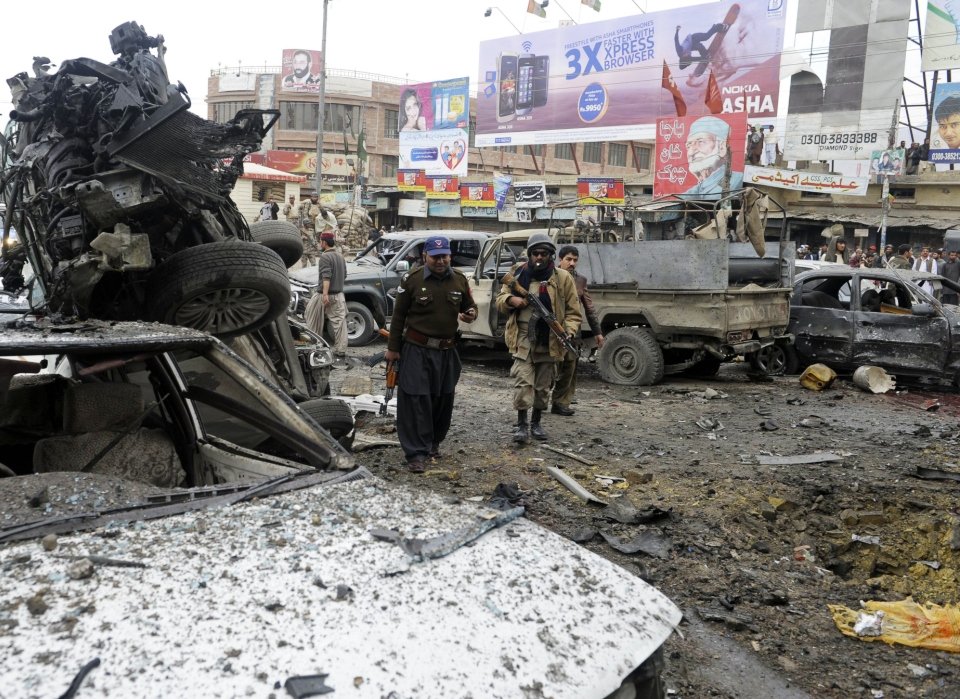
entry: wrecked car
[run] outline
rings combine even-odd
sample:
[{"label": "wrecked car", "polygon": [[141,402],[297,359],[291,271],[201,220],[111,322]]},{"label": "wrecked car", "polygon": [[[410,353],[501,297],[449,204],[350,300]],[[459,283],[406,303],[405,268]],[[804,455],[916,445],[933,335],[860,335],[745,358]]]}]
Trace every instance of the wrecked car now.
[{"label": "wrecked car", "polygon": [[[5,659],[4,682],[25,699],[59,696],[75,681],[81,697],[148,696],[312,696],[331,692],[360,697],[550,697],[658,699],[666,695],[657,671],[660,647],[682,617],[679,608],[638,576],[525,518],[521,506],[503,511],[385,482],[362,468],[342,473],[308,473],[237,488],[178,492],[82,519],[49,517],[23,526],[0,529],[0,568],[5,573],[0,595],[0,630],[0,651]],[[47,553],[35,540],[56,533],[56,549]]]},{"label": "wrecked car", "polygon": [[[244,156],[260,148],[262,139],[280,115],[276,110],[244,109],[225,125],[189,113],[191,102],[183,85],[170,83],[165,66],[163,36],[149,36],[142,26],[129,22],[114,28],[109,37],[114,60],[108,64],[89,58],[66,59],[53,74],[47,58],[35,58],[32,75],[23,72],[7,80],[12,93],[11,127],[2,143],[2,199],[6,206],[3,229],[16,229],[25,254],[43,288],[48,310],[67,317],[158,321],[194,328],[224,337],[244,335],[282,316],[290,298],[286,266],[275,252],[256,243],[245,220],[228,195],[240,174]],[[4,286],[14,294],[15,268],[4,273]]]},{"label": "wrecked car", "polygon": [[960,317],[955,306],[944,306],[917,285],[933,274],[883,269],[831,266],[797,275],[791,301],[789,330],[795,337],[795,348],[802,367],[814,362],[824,363],[840,373],[849,373],[864,365],[879,366],[900,377],[924,378],[945,381],[956,386],[960,377]]},{"label": "wrecked car", "polygon": [[352,439],[353,418],[348,406],[338,400],[316,399],[298,405],[218,339],[199,331],[153,323],[86,321],[62,324],[41,320],[6,328],[0,335],[0,457],[5,473],[24,474],[53,471],[102,473],[165,487],[241,482],[308,471],[349,467],[353,462],[336,438]]}]

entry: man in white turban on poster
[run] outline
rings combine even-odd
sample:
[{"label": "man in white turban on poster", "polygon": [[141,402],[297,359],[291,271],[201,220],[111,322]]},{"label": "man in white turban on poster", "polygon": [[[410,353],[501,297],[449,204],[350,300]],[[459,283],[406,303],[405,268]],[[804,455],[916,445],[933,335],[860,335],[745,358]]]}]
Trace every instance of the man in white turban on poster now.
[{"label": "man in white turban on poster", "polygon": [[703,116],[691,124],[689,137],[686,142],[688,169],[697,179],[697,184],[683,193],[703,198],[718,199],[723,192],[742,188],[743,172],[732,172],[731,151],[729,142],[730,127],[726,122],[715,116]]}]

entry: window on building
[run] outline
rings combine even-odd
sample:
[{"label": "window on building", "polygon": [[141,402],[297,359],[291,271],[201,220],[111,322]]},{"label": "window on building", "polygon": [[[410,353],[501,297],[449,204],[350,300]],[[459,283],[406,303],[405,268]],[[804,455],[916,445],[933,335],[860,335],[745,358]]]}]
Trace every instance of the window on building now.
[{"label": "window on building", "polygon": [[382,158],[382,176],[386,178],[395,178],[397,173],[398,165],[398,156],[392,156],[384,155]]},{"label": "window on building", "polygon": [[571,160],[574,158],[573,151],[571,144],[562,143],[554,145],[554,157],[558,159]]},{"label": "window on building", "polygon": [[634,149],[635,164],[638,170],[650,170],[650,148],[645,146],[636,146]]},{"label": "window on building", "polygon": [[602,163],[602,148],[603,144],[599,142],[592,142],[590,143],[585,143],[583,147],[583,162],[590,163]]},{"label": "window on building", "polygon": [[398,110],[385,109],[385,120],[383,137],[387,138],[398,139],[398,120],[399,114]]},{"label": "window on building", "polygon": [[[280,102],[281,117],[280,122],[285,130],[306,131],[318,131],[318,104],[314,102]],[[350,131],[352,125],[355,132],[359,130],[359,106],[330,103],[326,103],[325,108],[324,130],[328,132]]]},{"label": "window on building", "polygon": [[361,127],[360,122],[360,107],[355,105],[333,104],[327,103],[325,106],[325,122],[324,126],[326,131],[333,131],[340,132],[345,130],[349,132],[352,129],[354,133],[359,132]]},{"label": "window on building", "polygon": [[627,159],[627,146],[624,144],[610,143],[608,146],[608,164],[613,166],[626,167]]},{"label": "window on building", "polygon": [[233,119],[238,111],[245,109],[253,109],[253,103],[246,101],[232,101],[228,102],[214,103],[214,121],[220,123],[225,123]]},{"label": "window on building", "polygon": [[541,144],[542,145],[535,145],[531,146],[534,157],[540,158],[544,157],[545,151],[545,146]]}]

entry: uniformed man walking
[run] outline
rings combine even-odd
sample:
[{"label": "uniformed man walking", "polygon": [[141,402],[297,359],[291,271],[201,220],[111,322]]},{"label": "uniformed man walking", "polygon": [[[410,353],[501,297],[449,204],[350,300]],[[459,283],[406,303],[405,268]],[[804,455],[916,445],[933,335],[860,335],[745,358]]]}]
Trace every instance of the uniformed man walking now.
[{"label": "uniformed man walking", "polygon": [[397,433],[410,471],[417,473],[424,472],[426,459],[440,459],[439,448],[450,427],[456,386],[461,372],[461,364],[455,347],[458,319],[468,323],[475,320],[477,312],[466,276],[451,267],[451,251],[447,237],[436,236],[426,239],[424,246],[424,266],[410,272],[401,280],[391,322],[386,357],[388,365],[399,361],[397,389]]}]

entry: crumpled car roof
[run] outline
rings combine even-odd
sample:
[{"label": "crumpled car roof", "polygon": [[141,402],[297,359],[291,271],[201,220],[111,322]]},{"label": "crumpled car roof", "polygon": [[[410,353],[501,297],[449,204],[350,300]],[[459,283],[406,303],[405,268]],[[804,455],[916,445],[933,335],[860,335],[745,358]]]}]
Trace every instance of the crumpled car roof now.
[{"label": "crumpled car roof", "polygon": [[107,351],[118,351],[122,352],[140,349],[151,351],[169,351],[188,348],[200,349],[218,341],[205,333],[188,328],[148,322],[113,322],[94,320],[64,322],[43,319],[35,321],[22,321],[12,322],[0,330],[0,356],[66,353],[99,353]]}]

